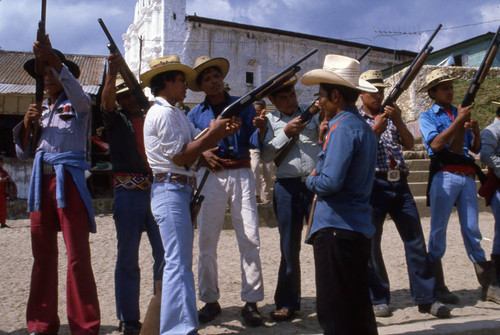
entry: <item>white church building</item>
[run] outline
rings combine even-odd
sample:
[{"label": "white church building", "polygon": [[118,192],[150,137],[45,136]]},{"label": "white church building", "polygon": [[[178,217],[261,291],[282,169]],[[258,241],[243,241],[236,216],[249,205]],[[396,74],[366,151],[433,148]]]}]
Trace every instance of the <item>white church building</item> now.
[{"label": "white church building", "polygon": [[[369,45],[364,44],[275,29],[201,17],[186,14],[186,0],[138,0],[135,9],[134,21],[123,36],[126,62],[135,74],[149,70],[149,63],[152,59],[172,54],[180,57],[182,63],[193,66],[196,58],[202,55],[227,58],[230,63],[230,70],[225,80],[231,86],[231,95],[242,95],[266,81],[269,77],[277,73],[316,47],[319,51],[301,65],[302,70],[299,75],[315,68],[321,68],[326,54],[340,54],[355,58],[362,54]],[[410,51],[396,50],[372,46],[372,50],[362,62],[362,71],[368,69],[384,69],[413,59],[416,54]],[[297,89],[299,101],[311,101],[317,88],[307,87],[299,83]],[[186,103],[199,103],[203,98],[203,93],[188,92]]]}]

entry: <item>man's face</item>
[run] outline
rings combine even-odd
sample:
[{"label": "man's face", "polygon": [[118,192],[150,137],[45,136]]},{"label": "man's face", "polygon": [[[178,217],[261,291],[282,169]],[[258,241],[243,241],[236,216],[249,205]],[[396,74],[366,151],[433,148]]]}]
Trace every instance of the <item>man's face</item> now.
[{"label": "man's face", "polygon": [[50,66],[46,66],[44,69],[44,90],[50,95],[57,95],[61,92],[63,91],[63,86],[54,74]]},{"label": "man's face", "polygon": [[379,110],[382,104],[384,96],[384,87],[378,87],[378,92],[374,93],[361,92],[360,96],[364,106],[368,108],[367,112],[378,113]]},{"label": "man's face", "polygon": [[271,101],[280,112],[288,115],[292,115],[296,109],[298,105],[297,97],[296,94],[295,87],[292,87],[290,91],[284,92],[279,93],[274,96],[268,96]]},{"label": "man's face", "polygon": [[453,87],[453,83],[452,81],[448,81],[438,84],[435,88],[437,89],[434,91],[429,91],[429,95],[440,105],[451,105],[453,101],[454,93]]},{"label": "man's face", "polygon": [[136,98],[135,97],[130,91],[127,91],[122,93],[117,96],[117,100],[118,104],[122,107],[123,111],[128,114],[132,114],[138,112],[139,110],[139,105]]},{"label": "man's face", "polygon": [[[336,111],[336,106],[329,98],[326,90],[324,90],[320,85],[319,90],[319,102],[321,106],[323,106],[325,112],[325,116],[327,119],[331,119],[335,115]],[[334,94],[335,90],[330,94],[330,96]]]},{"label": "man's face", "polygon": [[258,104],[254,104],[254,108],[256,112],[256,113],[258,116],[262,115],[263,111],[265,113],[266,108]]},{"label": "man's face", "polygon": [[200,74],[201,78],[200,83],[200,87],[206,95],[211,96],[220,94],[224,92],[224,86],[222,74],[215,68],[212,67],[205,70]]},{"label": "man's face", "polygon": [[166,86],[169,93],[175,101],[175,102],[182,101],[185,99],[187,90],[187,85],[185,81],[185,75],[182,73],[176,75],[175,79],[173,82],[169,82],[171,81],[166,82]]}]

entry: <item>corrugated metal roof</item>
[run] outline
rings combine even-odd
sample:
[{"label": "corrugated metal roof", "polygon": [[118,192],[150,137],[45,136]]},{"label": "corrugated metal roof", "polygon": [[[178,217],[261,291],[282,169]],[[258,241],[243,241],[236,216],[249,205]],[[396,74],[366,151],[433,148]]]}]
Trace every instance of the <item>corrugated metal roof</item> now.
[{"label": "corrugated metal roof", "polygon": [[[33,78],[29,76],[23,68],[23,64],[28,60],[34,57],[33,53],[29,52],[4,51],[0,49],[0,94],[35,94],[35,82]],[[66,58],[74,62],[80,67],[81,73],[79,80],[85,91],[90,94],[96,94],[101,84],[104,68],[106,62],[107,56],[84,55],[79,55],[65,54]]]}]

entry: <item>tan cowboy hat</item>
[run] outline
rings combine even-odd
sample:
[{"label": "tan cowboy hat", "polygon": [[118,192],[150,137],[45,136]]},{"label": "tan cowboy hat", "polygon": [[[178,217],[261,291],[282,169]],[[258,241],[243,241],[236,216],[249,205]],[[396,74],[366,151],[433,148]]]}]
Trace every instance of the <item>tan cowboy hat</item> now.
[{"label": "tan cowboy hat", "polygon": [[221,57],[213,58],[209,56],[204,55],[197,58],[195,61],[193,68],[196,73],[196,77],[193,81],[189,87],[193,91],[198,92],[202,90],[196,82],[196,78],[206,69],[210,67],[216,67],[220,69],[223,79],[225,78],[229,70],[230,66],[229,61],[226,59]]},{"label": "tan cowboy hat", "polygon": [[344,56],[331,54],[325,56],[324,64],[322,69],[314,69],[304,74],[301,79],[301,82],[306,85],[317,85],[321,83],[328,84],[334,84],[344,86],[363,91],[373,93],[377,92],[378,90],[375,86],[364,80],[359,78],[360,74],[360,63],[356,60],[352,58]]},{"label": "tan cowboy hat", "polygon": [[460,78],[455,76],[451,76],[447,70],[440,68],[439,68],[430,72],[426,77],[426,84],[418,91],[421,92],[427,92],[432,88],[443,82],[451,81],[455,81],[459,79]]},{"label": "tan cowboy hat", "polygon": [[[280,86],[267,94],[266,96],[268,96],[277,91],[285,87],[295,85],[298,81],[298,77],[296,73],[294,76],[289,79]],[[275,76],[272,76],[267,79],[269,80]]]},{"label": "tan cowboy hat", "polygon": [[360,79],[362,79],[370,83],[374,86],[383,88],[391,86],[389,84],[385,84],[383,80],[383,75],[381,71],[379,70],[369,70],[367,71],[366,71],[360,75]]},{"label": "tan cowboy hat", "polygon": [[[129,91],[129,87],[126,84],[123,78],[119,73],[116,78],[115,89],[116,87],[116,95]],[[145,88],[144,83],[142,83],[140,84],[141,88]]]},{"label": "tan cowboy hat", "polygon": [[184,73],[186,82],[190,85],[190,82],[194,81],[196,77],[196,72],[190,67],[181,63],[179,57],[174,55],[162,57],[154,59],[150,63],[150,70],[140,75],[143,86],[150,87],[150,83],[152,78],[158,74],[165,72],[172,71],[179,71]]}]

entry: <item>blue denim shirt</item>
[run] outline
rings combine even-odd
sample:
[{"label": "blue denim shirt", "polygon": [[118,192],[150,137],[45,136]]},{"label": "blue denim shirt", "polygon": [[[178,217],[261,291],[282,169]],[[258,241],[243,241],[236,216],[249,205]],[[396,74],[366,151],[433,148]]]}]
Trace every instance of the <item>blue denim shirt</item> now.
[{"label": "blue denim shirt", "polygon": [[[253,125],[253,120],[256,116],[256,112],[252,104],[241,111],[238,116],[241,120],[242,123],[241,128],[236,135],[230,135],[226,137],[217,144],[219,149],[216,153],[218,157],[225,159],[240,159],[249,158],[249,148],[259,148],[258,135],[257,129]],[[211,120],[215,118],[211,107],[206,98],[203,102],[195,106],[188,114],[188,118],[195,127],[201,130],[209,127]],[[227,93],[226,98],[229,105],[238,99],[238,97],[229,96]]]},{"label": "blue denim shirt", "polygon": [[316,168],[316,176],[309,176],[306,181],[307,187],[318,195],[311,231],[311,235],[322,228],[333,227],[362,233],[368,238],[372,236],[375,230],[371,220],[371,209],[369,201],[374,178],[377,155],[377,138],[368,124],[358,112],[354,105],[336,115],[329,123],[329,133],[322,151],[319,154],[319,158]]},{"label": "blue denim shirt", "polygon": [[[434,140],[434,138],[452,125],[452,120],[444,110],[444,109],[434,102],[434,105],[428,110],[419,116],[419,124],[421,133],[429,156],[432,156],[434,153],[429,144]],[[465,157],[471,157],[468,153],[469,149],[477,154],[478,152],[471,150],[473,135],[471,131],[466,131],[463,149]],[[451,106],[453,118],[454,121],[457,116],[458,107]],[[445,149],[448,149],[449,143],[445,145]]]}]

